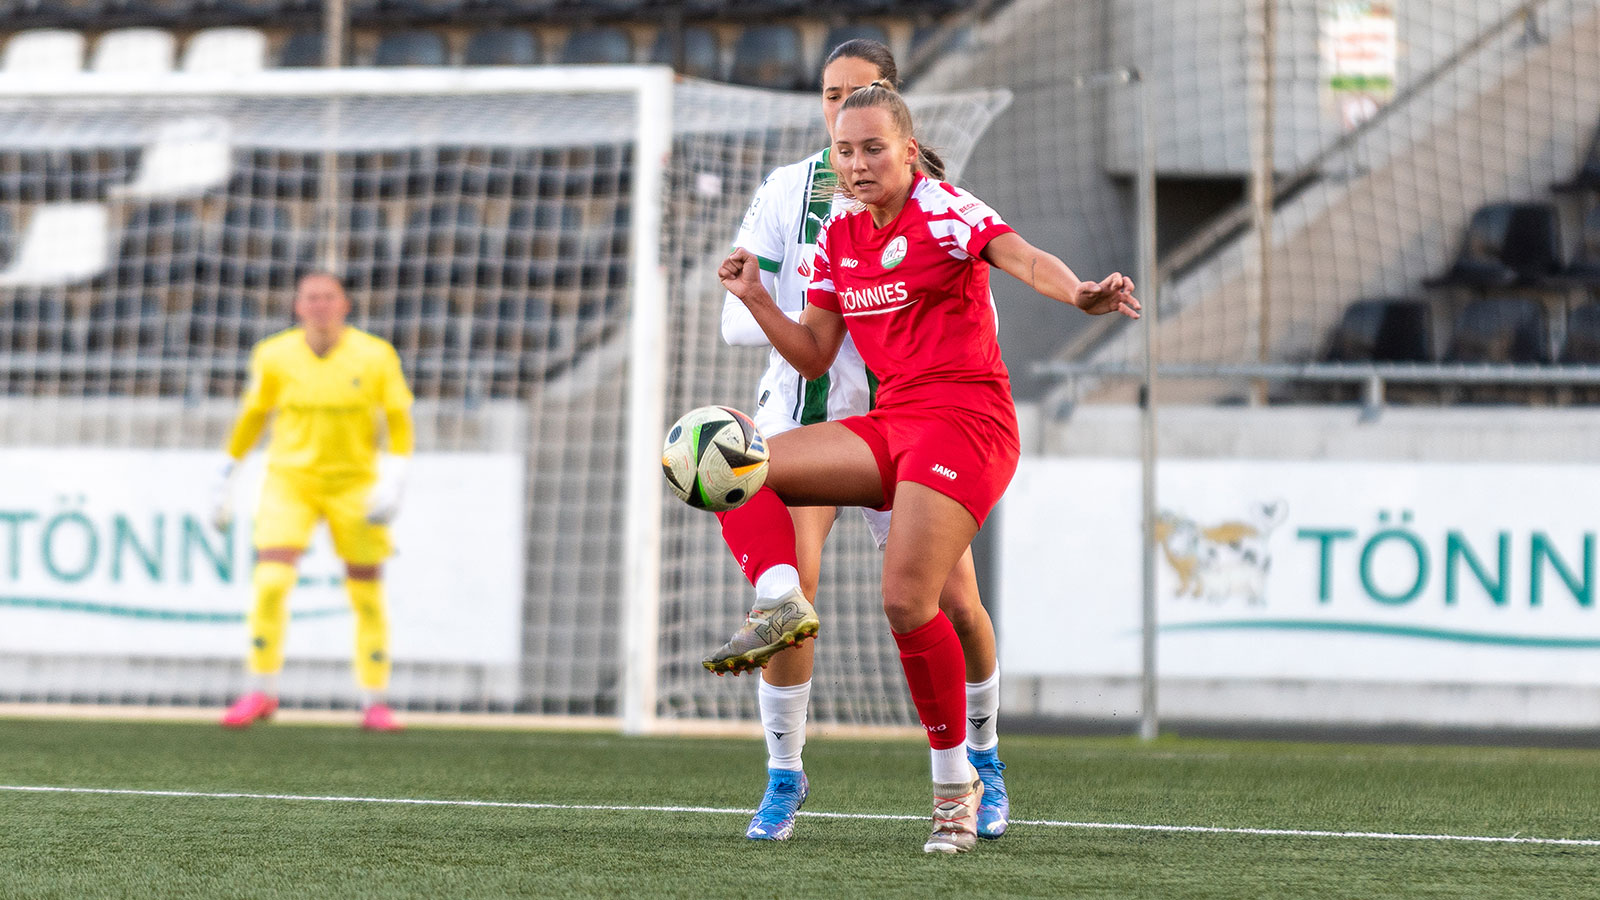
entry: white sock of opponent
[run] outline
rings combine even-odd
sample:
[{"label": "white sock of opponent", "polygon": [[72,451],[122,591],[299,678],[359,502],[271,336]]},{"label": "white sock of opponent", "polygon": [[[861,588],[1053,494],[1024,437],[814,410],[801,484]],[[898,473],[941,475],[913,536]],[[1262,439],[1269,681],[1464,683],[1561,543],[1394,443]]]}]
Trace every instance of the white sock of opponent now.
[{"label": "white sock of opponent", "polygon": [[768,768],[803,771],[801,755],[805,740],[805,729],[811,685],[810,680],[796,686],[773,686],[763,680],[759,682],[758,701],[768,755]]},{"label": "white sock of opponent", "polygon": [[779,564],[770,567],[757,578],[755,585],[757,601],[765,601],[777,599],[789,591],[800,586],[800,581],[797,569],[793,565]]},{"label": "white sock of opponent", "polygon": [[989,678],[981,682],[966,682],[968,728],[966,740],[966,747],[979,751],[994,749],[998,742],[997,721],[1000,697],[998,664]]}]

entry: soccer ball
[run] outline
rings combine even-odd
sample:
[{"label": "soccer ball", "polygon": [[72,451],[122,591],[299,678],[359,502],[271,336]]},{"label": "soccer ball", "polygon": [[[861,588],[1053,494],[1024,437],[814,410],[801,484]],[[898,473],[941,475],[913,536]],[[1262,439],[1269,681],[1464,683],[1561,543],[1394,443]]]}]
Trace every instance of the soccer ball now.
[{"label": "soccer ball", "polygon": [[668,431],[663,449],[663,470],[672,493],[693,507],[717,512],[735,509],[763,486],[767,472],[768,454],[764,438],[749,417],[735,409],[719,406],[706,406],[692,410],[680,418]]}]

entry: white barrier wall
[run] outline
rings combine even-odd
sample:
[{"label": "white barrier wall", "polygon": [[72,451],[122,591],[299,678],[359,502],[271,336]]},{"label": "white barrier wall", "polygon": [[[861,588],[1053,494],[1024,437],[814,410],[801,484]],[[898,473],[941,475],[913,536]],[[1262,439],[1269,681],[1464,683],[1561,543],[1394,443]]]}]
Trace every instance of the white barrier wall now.
[{"label": "white barrier wall", "polygon": [[[210,484],[220,457],[216,452],[60,449],[0,450],[0,652],[71,656],[107,655],[180,659],[243,658],[248,644],[244,621],[251,599],[250,514],[262,475],[260,454],[248,459],[235,504],[239,519],[226,536],[209,525]],[[521,649],[522,458],[512,453],[421,453],[411,467],[402,511],[391,532],[398,552],[384,568],[394,658],[405,661],[515,666]],[[324,527],[319,525],[292,598],[287,653],[290,660],[348,660],[353,643],[353,624],[338,562]]]},{"label": "white barrier wall", "polygon": [[[1404,454],[1419,436],[1444,441],[1463,413],[1415,413],[1364,426],[1343,410],[1273,416],[1272,410],[1189,412],[1164,430],[1165,445],[1195,455],[1163,459],[1158,467],[1157,625],[1162,716],[1177,718],[1538,727],[1593,727],[1600,719],[1600,615],[1595,536],[1600,532],[1600,465],[1568,454],[1534,462],[1541,432],[1555,446],[1587,423],[1573,416],[1550,418],[1480,411],[1479,441],[1502,429],[1527,431],[1497,460],[1373,459]],[[1140,476],[1137,458],[1026,456],[1001,508],[999,634],[1012,711],[1095,718],[1137,716],[1141,657]],[[1292,426],[1300,437],[1259,442],[1281,456],[1320,446],[1322,459],[1252,459],[1237,452],[1259,436]],[[1086,447],[1118,419],[1088,415],[1072,443]],[[1331,454],[1325,436],[1337,433],[1352,446]]]}]

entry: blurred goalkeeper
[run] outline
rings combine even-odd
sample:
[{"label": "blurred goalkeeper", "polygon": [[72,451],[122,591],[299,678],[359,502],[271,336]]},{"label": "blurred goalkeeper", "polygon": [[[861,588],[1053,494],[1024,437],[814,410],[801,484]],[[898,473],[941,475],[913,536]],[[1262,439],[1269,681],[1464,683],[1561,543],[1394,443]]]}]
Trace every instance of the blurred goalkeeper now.
[{"label": "blurred goalkeeper", "polygon": [[[277,678],[283,666],[289,595],[298,578],[296,566],[319,519],[327,522],[336,552],[346,563],[346,583],[356,623],[353,667],[362,697],[364,730],[401,730],[384,698],[391,670],[386,613],[380,579],[382,563],[392,553],[387,526],[398,512],[407,464],[413,451],[412,397],[394,347],[380,338],[345,324],[351,305],[337,277],[318,271],[298,280],[293,310],[299,326],[261,340],[253,349],[248,383],[214,493],[213,523],[224,531],[233,524],[232,496],[239,463],[257,442],[272,416],[264,482],[254,523],[253,607],[249,617],[251,689],[228,709],[220,721],[228,728],[243,728],[270,717],[277,708]],[[378,418],[386,420],[389,452],[380,464]]]}]

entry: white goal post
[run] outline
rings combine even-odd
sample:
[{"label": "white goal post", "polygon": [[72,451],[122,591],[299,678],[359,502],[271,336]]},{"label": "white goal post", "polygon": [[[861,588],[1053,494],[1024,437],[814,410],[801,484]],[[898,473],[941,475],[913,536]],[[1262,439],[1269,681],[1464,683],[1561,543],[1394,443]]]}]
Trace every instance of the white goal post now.
[{"label": "white goal post", "polygon": [[[749,408],[765,352],[723,346],[717,329],[722,293],[713,273],[749,198],[768,170],[811,154],[824,141],[817,98],[678,79],[667,68],[590,66],[491,69],[284,70],[234,75],[75,76],[46,83],[0,76],[0,386],[0,462],[30,482],[0,512],[12,580],[0,592],[0,701],[210,707],[241,688],[249,545],[205,531],[202,467],[222,443],[253,341],[285,325],[294,274],[327,267],[345,278],[360,325],[395,342],[417,395],[419,469],[395,533],[400,552],[387,571],[396,666],[391,699],[411,711],[591,716],[645,733],[673,720],[753,718],[754,691],[701,671],[698,657],[740,620],[748,593],[708,516],[661,500],[660,433],[682,409],[714,402]],[[878,557],[859,522],[844,517],[825,558],[826,649],[819,656],[819,723],[910,724],[876,590]],[[340,709],[354,703],[338,569],[313,546],[294,597],[282,697],[289,706]],[[1008,94],[990,91],[911,98],[923,138],[941,149],[955,174]]]}]

